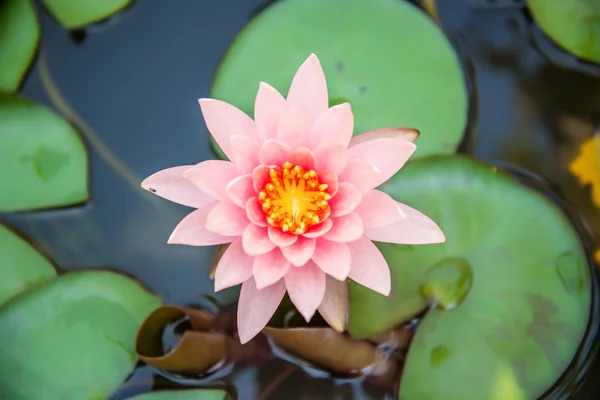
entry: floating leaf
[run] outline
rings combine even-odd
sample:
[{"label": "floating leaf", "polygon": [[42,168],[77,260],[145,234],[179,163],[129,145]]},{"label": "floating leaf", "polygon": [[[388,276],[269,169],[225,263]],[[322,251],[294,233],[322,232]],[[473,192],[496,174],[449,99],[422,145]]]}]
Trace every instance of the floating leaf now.
[{"label": "floating leaf", "polygon": [[20,400],[107,399],[131,372],[137,360],[134,349],[134,340],[137,328],[148,314],[160,304],[160,299],[144,290],[138,283],[122,275],[105,271],[88,271],[68,274],[43,283],[16,297],[0,308],[0,336],[4,342],[0,349],[0,399]]},{"label": "floating leaf", "polygon": [[336,332],[329,328],[292,328],[282,329],[266,327],[262,332],[280,346],[307,361],[335,372],[354,374],[362,373],[366,369],[377,370],[391,368],[391,364],[386,354],[368,342],[353,339],[344,334]]},{"label": "floating leaf", "polygon": [[355,133],[393,126],[417,127],[421,133],[416,157],[436,153],[453,153],[461,140],[467,119],[468,102],[460,64],[453,49],[441,30],[422,11],[405,1],[389,0],[282,0],[274,3],[250,22],[234,40],[221,62],[211,90],[211,97],[229,102],[251,115],[259,81],[265,81],[285,95],[298,66],[313,52],[318,56],[326,74],[331,105],[347,101],[351,103],[355,119]]},{"label": "floating leaf", "polygon": [[226,391],[202,389],[200,390],[157,391],[132,397],[128,400],[224,400],[227,396]]},{"label": "floating leaf", "polygon": [[590,273],[579,237],[562,211],[539,193],[521,184],[497,168],[463,157],[440,156],[414,161],[381,187],[393,197],[424,212],[440,225],[447,237],[447,243],[418,246],[378,244],[391,267],[393,287],[389,299],[354,284],[350,285],[350,305],[349,332],[360,337],[384,331],[407,320],[427,307],[419,288],[431,278],[432,267],[463,258],[472,272],[472,285],[465,297],[454,309],[447,311],[436,309],[428,311],[417,330],[409,351],[401,385],[402,400],[427,399],[462,400],[466,398],[489,399],[492,391],[508,373],[515,374],[520,388],[527,398],[537,398],[557,380],[572,359],[586,330],[590,307]]},{"label": "floating leaf", "polygon": [[11,92],[16,91],[27,71],[29,66],[35,55],[40,37],[40,29],[34,6],[31,0],[4,0],[0,5],[0,58],[0,91]]},{"label": "floating leaf", "polygon": [[88,162],[86,149],[80,137],[70,124],[48,109],[19,97],[0,94],[0,185],[2,192],[0,199],[0,212],[31,210],[72,205],[84,202],[89,198],[88,185]]},{"label": "floating leaf", "polygon": [[567,51],[585,60],[600,63],[600,2],[593,0],[526,0],[534,19],[541,28],[549,36],[559,45]]},{"label": "floating leaf", "polygon": [[100,1],[96,0],[42,0],[43,4],[58,21],[62,25],[66,28],[71,29],[79,28],[88,24],[100,21],[122,10],[130,4],[133,0],[104,0]]},{"label": "floating leaf", "polygon": [[[211,328],[214,318],[208,311],[178,306],[163,306],[151,313],[141,326],[136,339],[136,350],[139,358],[148,364],[157,368],[185,374],[199,374],[204,373],[227,357],[229,353],[230,338],[220,333],[203,332]],[[162,343],[162,337],[165,326],[186,316],[192,329],[185,331],[177,347],[165,353]]]},{"label": "floating leaf", "polygon": [[33,247],[5,226],[0,223],[0,306],[17,294],[39,283],[56,276],[56,270],[50,262]]},{"label": "floating leaf", "polygon": [[570,164],[569,169],[572,174],[577,177],[581,185],[590,185],[592,200],[596,206],[600,207],[600,134],[596,134],[582,144],[579,154],[575,160]]}]

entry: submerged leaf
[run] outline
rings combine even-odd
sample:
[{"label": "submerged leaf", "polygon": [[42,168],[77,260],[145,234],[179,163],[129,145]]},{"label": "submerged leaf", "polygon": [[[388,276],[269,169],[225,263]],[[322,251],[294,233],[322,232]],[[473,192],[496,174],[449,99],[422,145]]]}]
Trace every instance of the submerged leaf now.
[{"label": "submerged leaf", "polygon": [[392,364],[385,353],[366,341],[356,340],[328,328],[294,328],[282,329],[266,327],[262,332],[281,347],[291,352],[305,360],[334,372],[350,374],[359,374],[368,369],[376,373],[383,369],[393,368]]},{"label": "submerged leaf", "polygon": [[397,200],[419,209],[439,224],[448,239],[445,244],[419,246],[378,244],[390,266],[392,277],[392,293],[387,299],[355,285],[350,286],[350,312],[348,329],[352,335],[363,337],[381,332],[410,319],[428,307],[428,301],[422,297],[420,287],[442,260],[464,259],[472,272],[472,284],[463,301],[450,310],[433,309],[427,312],[417,329],[409,350],[400,388],[402,400],[440,399],[449,400],[488,399],[495,387],[510,388],[506,370],[515,375],[519,388],[527,398],[538,398],[561,376],[573,358],[586,331],[590,310],[591,288],[590,272],[580,238],[563,212],[540,193],[524,185],[497,168],[465,157],[439,156],[415,160],[381,188]]},{"label": "submerged leaf", "polygon": [[0,5],[0,92],[13,92],[17,90],[35,55],[40,36],[40,29],[35,10],[32,0],[4,0]]},{"label": "submerged leaf", "polygon": [[160,304],[160,299],[149,293],[136,282],[122,275],[105,271],[87,271],[67,274],[40,284],[12,299],[0,309],[0,336],[4,342],[0,349],[0,399],[23,400],[39,399],[51,400],[108,398],[130,373],[137,361],[134,349],[134,341],[137,328],[146,316]]},{"label": "submerged leaf", "polygon": [[2,191],[0,198],[0,212],[19,211],[68,206],[85,202],[89,198],[88,185],[88,158],[84,143],[70,124],[48,109],[17,96],[0,94],[0,187]]},{"label": "submerged leaf", "polygon": [[600,207],[600,132],[589,139],[582,144],[579,154],[575,160],[570,164],[569,169],[572,174],[577,177],[581,185],[590,185],[591,198],[595,205]]},{"label": "submerged leaf", "polygon": [[5,226],[0,223],[0,306],[17,294],[38,284],[56,276],[56,270],[50,262],[33,247]]},{"label": "submerged leaf", "polygon": [[42,0],[43,4],[58,21],[63,26],[70,29],[79,28],[94,22],[98,22],[127,7],[133,0],[104,0],[100,1],[96,0]]},{"label": "submerged leaf", "polygon": [[135,396],[128,399],[129,400],[223,400],[227,398],[227,393],[221,390],[201,389],[193,389],[191,390],[180,390],[158,391]]},{"label": "submerged leaf", "polygon": [[570,53],[585,60],[600,63],[600,2],[593,0],[526,0],[534,19],[541,28],[548,35],[559,45]]},{"label": "submerged leaf", "polygon": [[[204,373],[225,359],[229,353],[230,338],[221,333],[203,332],[211,328],[214,321],[214,316],[204,310],[200,310],[188,307],[176,306],[164,306],[157,309],[149,315],[139,329],[136,339],[136,352],[141,360],[157,368],[185,374],[200,374]],[[162,343],[162,337],[164,329],[167,325],[185,317],[189,322],[192,329],[185,331],[179,343],[173,350],[165,352]]]},{"label": "submerged leaf", "polygon": [[310,53],[315,53],[319,58],[327,78],[330,104],[350,102],[355,119],[355,135],[379,128],[396,126],[417,127],[421,133],[415,157],[438,153],[453,153],[461,141],[467,120],[468,98],[458,57],[442,31],[419,9],[406,1],[388,0],[282,0],[274,3],[256,17],[237,35],[220,64],[211,91],[211,97],[229,102],[251,115],[259,81],[265,81],[286,96],[289,86],[289,77],[293,75],[297,67]]}]

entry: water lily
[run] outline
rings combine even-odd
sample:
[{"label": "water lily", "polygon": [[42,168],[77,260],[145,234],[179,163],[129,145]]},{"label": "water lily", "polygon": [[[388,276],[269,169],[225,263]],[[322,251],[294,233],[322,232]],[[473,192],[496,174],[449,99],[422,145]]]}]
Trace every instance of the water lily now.
[{"label": "water lily", "polygon": [[318,311],[337,329],[343,328],[347,277],[387,297],[391,289],[389,266],[373,241],[408,244],[442,243],[446,239],[438,226],[425,215],[376,189],[400,169],[414,152],[418,131],[401,128],[387,128],[369,132],[353,137],[354,120],[350,104],[344,103],[329,108],[326,80],[318,58],[312,54],[301,66],[293,79],[286,99],[277,90],[265,83],[260,83],[255,103],[254,120],[231,104],[213,99],[200,99],[199,103],[208,129],[230,161],[210,160],[194,165],[178,166],[157,172],[142,183],[142,187],[169,200],[197,209],[184,218],[173,231],[168,243],[198,246],[230,244],[220,260],[215,273],[215,291],[242,284],[237,313],[240,342],[246,343],[265,327],[287,291],[292,302],[307,321]]}]

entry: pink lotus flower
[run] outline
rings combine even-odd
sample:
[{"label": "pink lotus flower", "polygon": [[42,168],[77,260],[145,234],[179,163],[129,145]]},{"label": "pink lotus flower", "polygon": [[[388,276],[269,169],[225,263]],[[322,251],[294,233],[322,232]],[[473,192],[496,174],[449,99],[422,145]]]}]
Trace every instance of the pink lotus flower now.
[{"label": "pink lotus flower", "polygon": [[230,161],[211,160],[192,165],[174,167],[157,172],[142,183],[142,187],[169,200],[197,209],[183,219],[171,235],[169,243],[203,246],[231,243],[218,264],[215,275],[215,292],[242,283],[238,309],[238,326],[240,341],[246,343],[265,327],[287,291],[292,302],[308,322],[317,310],[329,321],[339,321],[344,299],[335,298],[345,291],[339,285],[349,278],[387,297],[391,289],[389,266],[372,241],[408,244],[438,243],[445,241],[444,235],[436,224],[423,214],[376,189],[400,169],[417,148],[411,141],[417,138],[418,132],[401,128],[386,128],[353,137],[353,112],[348,102],[328,108],[328,95],[324,73],[316,56],[312,54],[298,70],[293,80],[286,100],[277,90],[265,83],[260,84],[255,103],[254,120],[230,104],[212,98],[199,101],[208,129]]}]

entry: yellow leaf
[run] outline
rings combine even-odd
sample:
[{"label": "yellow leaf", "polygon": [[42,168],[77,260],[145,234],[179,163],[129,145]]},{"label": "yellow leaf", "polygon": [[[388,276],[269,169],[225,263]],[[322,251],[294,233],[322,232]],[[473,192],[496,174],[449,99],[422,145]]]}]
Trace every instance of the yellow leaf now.
[{"label": "yellow leaf", "polygon": [[598,263],[600,266],[600,250],[597,250],[595,254],[595,259],[597,264]]},{"label": "yellow leaf", "polygon": [[575,159],[569,166],[570,172],[578,178],[581,185],[591,185],[591,194],[592,200],[596,205],[600,207],[600,132],[583,143],[580,149],[579,155]]}]

